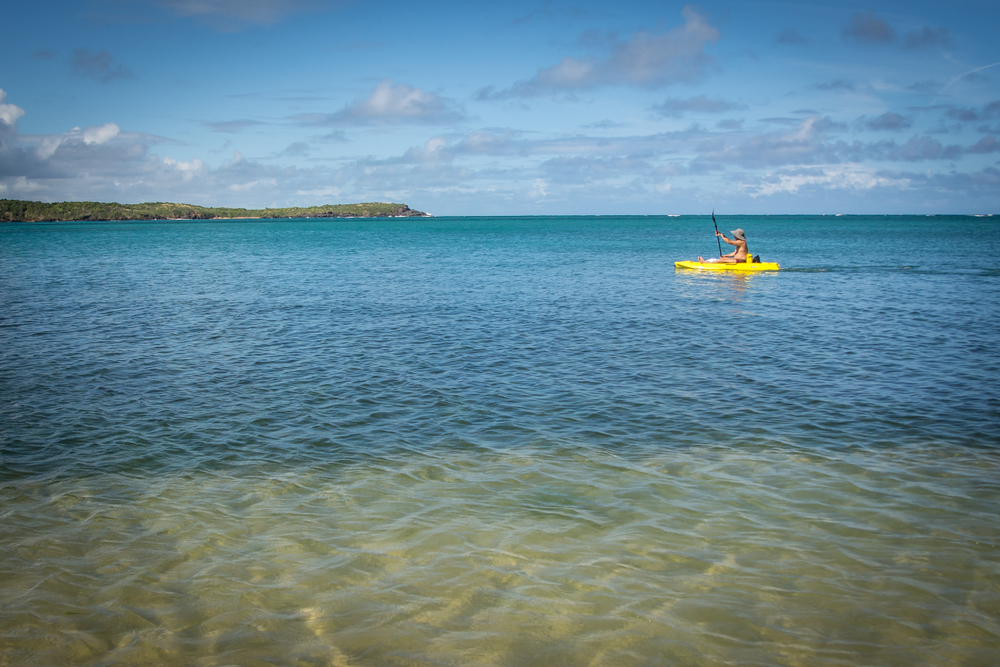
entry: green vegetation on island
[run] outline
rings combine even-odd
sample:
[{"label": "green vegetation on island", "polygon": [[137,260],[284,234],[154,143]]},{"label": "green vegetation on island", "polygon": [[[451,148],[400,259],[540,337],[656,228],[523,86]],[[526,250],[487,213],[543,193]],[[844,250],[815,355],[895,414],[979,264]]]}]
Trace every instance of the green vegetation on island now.
[{"label": "green vegetation on island", "polygon": [[251,209],[201,206],[173,203],[153,203],[129,204],[90,202],[69,202],[49,203],[0,199],[0,222],[88,221],[163,220],[194,220],[260,218],[266,219],[289,218],[414,217],[425,217],[429,214],[410,209],[407,205],[392,203],[373,203],[343,204],[302,207]]}]

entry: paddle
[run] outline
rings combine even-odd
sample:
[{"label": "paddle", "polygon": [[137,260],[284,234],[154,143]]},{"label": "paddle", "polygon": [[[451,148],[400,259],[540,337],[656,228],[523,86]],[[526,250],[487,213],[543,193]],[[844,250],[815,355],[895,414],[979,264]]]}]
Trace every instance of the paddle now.
[{"label": "paddle", "polygon": [[721,247],[721,242],[718,236],[718,230],[716,222],[714,215],[714,208],[712,214],[712,218],[716,233],[717,243],[719,247],[719,253],[720,259],[722,258]]}]

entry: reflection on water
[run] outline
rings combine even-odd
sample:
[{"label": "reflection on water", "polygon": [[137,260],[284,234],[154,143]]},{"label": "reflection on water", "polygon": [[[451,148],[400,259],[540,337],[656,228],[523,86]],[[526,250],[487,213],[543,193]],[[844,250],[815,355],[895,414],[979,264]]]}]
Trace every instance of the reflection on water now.
[{"label": "reflection on water", "polygon": [[769,286],[768,280],[775,277],[766,273],[741,272],[733,271],[698,271],[682,269],[677,269],[677,285],[683,297],[702,299],[707,295],[712,295],[716,298],[735,301],[741,301],[747,289],[752,287],[758,290],[766,290]]}]

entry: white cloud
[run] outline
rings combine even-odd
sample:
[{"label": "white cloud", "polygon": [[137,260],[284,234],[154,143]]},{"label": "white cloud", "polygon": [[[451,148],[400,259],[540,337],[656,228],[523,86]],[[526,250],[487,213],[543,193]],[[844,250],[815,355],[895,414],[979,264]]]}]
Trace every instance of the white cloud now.
[{"label": "white cloud", "polygon": [[345,106],[341,111],[330,114],[301,114],[295,117],[298,122],[310,125],[333,126],[356,125],[451,124],[465,119],[465,113],[457,103],[450,99],[402,83],[394,85],[392,80],[384,80],[377,85],[368,97]]},{"label": "white cloud", "polygon": [[519,138],[519,134],[508,128],[501,131],[487,131],[473,132],[464,137],[457,148],[458,151],[470,154],[497,155],[517,153],[519,147],[515,145],[515,141]]},{"label": "white cloud", "polygon": [[378,85],[368,99],[355,107],[359,114],[370,117],[415,116],[422,116],[437,105],[435,96],[418,89],[402,84],[393,86],[390,81],[384,81]]},{"label": "white cloud", "polygon": [[110,122],[98,127],[89,127],[83,131],[82,136],[83,142],[88,145],[93,144],[103,144],[116,137],[120,134],[120,129],[118,125],[112,122]]},{"label": "white cloud", "polygon": [[166,166],[174,168],[181,174],[184,181],[190,181],[196,175],[206,172],[206,164],[201,160],[197,158],[187,162],[179,161],[168,157],[164,157],[163,162]]},{"label": "white cloud", "polygon": [[621,85],[655,87],[676,83],[697,81],[703,78],[706,69],[715,62],[704,50],[707,44],[717,42],[720,37],[719,30],[710,25],[702,14],[689,5],[681,11],[686,23],[665,33],[637,32],[627,41],[614,43],[609,54],[602,58],[593,56],[582,58],[566,57],[555,65],[540,69],[533,78],[516,83],[507,90],[496,91],[491,87],[483,89],[478,94],[479,99],[501,99],[513,97],[529,97],[571,92],[598,86]]},{"label": "white cloud", "polygon": [[594,61],[587,61],[566,57],[559,63],[539,71],[534,81],[538,88],[568,88],[585,87],[595,83],[594,79],[600,76]]},{"label": "white cloud", "polygon": [[613,80],[622,79],[632,84],[649,85],[661,85],[669,82],[697,80],[701,78],[704,68],[712,60],[704,52],[705,44],[717,42],[721,35],[717,29],[706,22],[705,18],[690,6],[685,6],[681,13],[686,22],[684,26],[676,28],[665,34],[638,33],[627,43],[617,48],[610,62],[609,78]]},{"label": "white cloud", "polygon": [[[130,132],[113,122],[52,135],[18,135],[16,127],[0,121],[0,190],[6,197],[55,200],[142,201],[176,201],[215,206],[314,205],[322,201],[401,201],[423,211],[471,213],[654,212],[663,206],[685,212],[715,196],[729,196],[732,206],[792,207],[847,197],[854,204],[894,199],[904,203],[926,183],[933,183],[940,202],[997,202],[995,169],[963,180],[953,160],[966,156],[982,165],[995,160],[1000,144],[992,134],[964,141],[961,148],[941,145],[941,135],[919,134],[908,141],[846,142],[837,138],[849,128],[803,109],[775,131],[762,131],[759,118],[736,133],[694,126],[682,131],[614,137],[622,128],[592,128],[590,135],[522,132],[511,128],[487,128],[463,134],[422,132],[387,156],[301,162],[309,167],[272,165],[231,150],[232,159],[215,158],[214,166],[180,148],[156,155],[150,151],[163,139]],[[382,82],[387,95],[372,94],[356,105],[370,113],[397,114],[416,103],[405,101],[414,88]],[[879,171],[873,163],[920,164],[952,159],[941,167],[958,175],[950,180]],[[714,96],[667,100],[677,108],[714,110]],[[1000,111],[1000,101],[974,107],[976,118],[995,117]],[[898,127],[901,118],[887,112],[875,119],[879,127]],[[954,195],[947,192],[947,183],[955,183]],[[8,118],[25,114],[17,107]]]},{"label": "white cloud", "polygon": [[53,156],[59,148],[65,144],[80,143],[90,146],[105,144],[119,137],[121,133],[120,127],[116,123],[110,122],[98,127],[88,127],[82,131],[78,126],[60,135],[46,135],[37,140],[35,151],[38,158],[42,160],[47,160]]},{"label": "white cloud", "polygon": [[[279,183],[290,193],[298,189],[311,189],[329,182],[329,172],[268,167],[249,161],[238,151],[234,151],[232,160],[214,170],[198,157],[182,160],[169,156],[161,157],[149,152],[150,145],[164,140],[148,135],[124,131],[115,123],[83,128],[76,127],[64,133],[52,135],[19,135],[16,129],[5,122],[0,124],[4,141],[0,142],[0,192],[14,197],[43,196],[49,200],[144,201],[175,201],[224,206],[231,202],[219,201],[219,196],[229,192],[246,194],[258,204],[265,191],[270,199]],[[24,114],[18,106],[18,111],[5,110],[10,118]]]},{"label": "white cloud", "polygon": [[453,159],[454,154],[449,145],[448,141],[443,137],[438,136],[430,139],[422,146],[409,149],[404,155],[403,160],[409,162],[423,163],[447,161]]},{"label": "white cloud", "polygon": [[12,128],[17,122],[19,118],[25,115],[25,111],[20,107],[16,105],[6,103],[6,99],[7,93],[2,89],[0,89],[0,120],[6,125]]},{"label": "white cloud", "polygon": [[760,178],[758,182],[752,185],[744,184],[743,189],[752,197],[769,196],[781,193],[798,193],[804,186],[821,187],[827,190],[869,190],[873,188],[890,186],[900,189],[907,189],[911,186],[908,178],[891,178],[880,175],[874,169],[853,165],[822,165],[810,170],[793,170],[769,173]]},{"label": "white cloud", "polygon": [[548,196],[548,182],[544,179],[539,178],[534,181],[534,183],[528,194],[529,197],[536,199],[543,198]]},{"label": "white cloud", "polygon": [[0,181],[0,193],[7,195],[13,195],[19,197],[37,195],[37,193],[45,191],[45,186],[38,182],[29,180],[23,176],[19,176],[6,182]]},{"label": "white cloud", "polygon": [[52,156],[62,143],[65,138],[63,135],[45,136],[39,142],[35,151],[38,158],[42,160],[46,160]]},{"label": "white cloud", "polygon": [[228,185],[228,189],[234,192],[245,192],[253,190],[262,186],[276,187],[278,183],[277,179],[272,178],[270,179],[257,180],[244,183],[236,183]]},{"label": "white cloud", "polygon": [[727,146],[722,148],[710,147],[700,155],[703,160],[738,164],[747,167],[762,167],[771,165],[794,164],[811,164],[824,159],[823,154],[827,147],[825,141],[824,126],[828,124],[818,116],[811,116],[800,123],[793,132],[773,132],[756,135],[736,146]]}]

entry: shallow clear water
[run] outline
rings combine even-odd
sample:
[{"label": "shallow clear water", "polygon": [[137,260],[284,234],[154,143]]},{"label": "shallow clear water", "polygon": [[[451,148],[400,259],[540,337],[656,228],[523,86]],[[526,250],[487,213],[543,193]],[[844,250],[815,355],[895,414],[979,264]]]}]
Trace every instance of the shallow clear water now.
[{"label": "shallow clear water", "polygon": [[675,271],[673,261],[716,252],[708,218],[546,218],[5,225],[0,237],[0,664],[681,665],[987,665],[1000,661],[1000,369],[996,318],[1000,284],[1000,227],[993,219],[964,217],[793,217],[727,218],[723,228],[746,228],[752,251],[783,266],[779,273],[740,276]]}]

